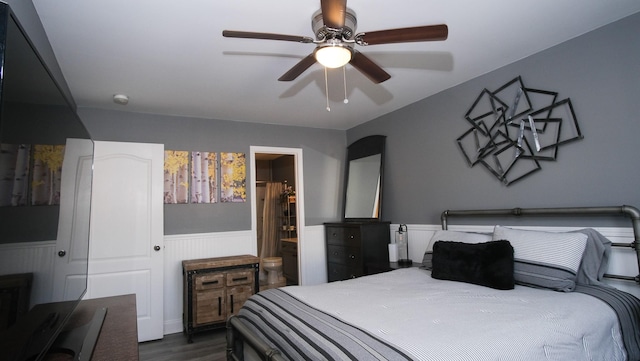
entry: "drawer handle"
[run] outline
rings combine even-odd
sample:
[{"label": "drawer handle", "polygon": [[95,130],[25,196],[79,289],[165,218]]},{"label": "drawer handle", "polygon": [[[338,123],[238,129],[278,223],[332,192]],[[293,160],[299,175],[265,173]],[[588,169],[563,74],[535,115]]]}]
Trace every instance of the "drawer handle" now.
[{"label": "drawer handle", "polygon": [[333,255],[336,255],[336,257],[339,253],[340,252],[334,251]]},{"label": "drawer handle", "polygon": [[355,237],[353,234],[349,236],[350,239],[354,239]]},{"label": "drawer handle", "polygon": [[222,310],[222,298],[220,297],[218,297],[218,315],[221,316]]},{"label": "drawer handle", "polygon": [[233,295],[230,295],[231,309],[231,313],[233,314],[234,312],[234,308]]},{"label": "drawer handle", "polygon": [[216,280],[214,281],[208,281],[202,282],[202,285],[209,285],[216,284],[220,281]]},{"label": "drawer handle", "polygon": [[352,255],[349,256],[350,259],[355,259],[356,257],[356,256],[352,254]]},{"label": "drawer handle", "polygon": [[245,281],[248,280],[248,277],[244,276],[246,277],[233,278],[232,280],[235,282],[241,281]]}]

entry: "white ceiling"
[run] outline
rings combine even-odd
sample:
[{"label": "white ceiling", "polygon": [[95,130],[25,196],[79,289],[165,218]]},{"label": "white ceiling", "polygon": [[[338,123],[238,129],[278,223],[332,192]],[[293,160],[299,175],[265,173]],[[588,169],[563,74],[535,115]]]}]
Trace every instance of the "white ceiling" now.
[{"label": "white ceiling", "polygon": [[[359,32],[444,23],[449,26],[449,38],[445,41],[356,47],[393,76],[386,82],[376,85],[350,66],[346,66],[346,89],[349,102],[344,104],[344,84],[341,70],[330,70],[328,74],[330,111],[326,110],[324,70],[317,63],[292,82],[278,82],[278,78],[304,57],[313,51],[314,45],[280,41],[222,38],[222,29],[277,33],[312,37],[311,16],[319,7],[319,0],[196,0],[178,1],[156,0],[33,0],[62,71],[78,106],[216,119],[337,129],[348,129],[532,54],[639,11],[640,0],[393,0],[349,0],[347,5],[356,12]],[[126,106],[115,104],[111,97],[118,92],[128,95],[131,101]]]}]

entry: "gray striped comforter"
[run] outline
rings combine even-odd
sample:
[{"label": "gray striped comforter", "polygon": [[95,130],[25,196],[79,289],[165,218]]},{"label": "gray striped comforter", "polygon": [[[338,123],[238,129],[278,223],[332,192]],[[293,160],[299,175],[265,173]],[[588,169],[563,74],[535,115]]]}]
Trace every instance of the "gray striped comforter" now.
[{"label": "gray striped comforter", "polygon": [[291,360],[411,360],[411,358],[392,345],[381,340],[358,328],[314,308],[279,289],[273,289],[263,291],[249,299],[240,311],[238,317],[242,319],[271,346],[280,350],[281,354]]},{"label": "gray striped comforter", "polygon": [[601,300],[608,304],[614,311],[618,318],[627,354],[628,360],[640,360],[640,300],[632,295],[614,288],[594,285],[577,284],[575,292],[585,293]]},{"label": "gray striped comforter", "polygon": [[[408,268],[347,281],[311,286],[297,286],[265,291],[251,297],[240,311],[238,317],[251,329],[290,360],[536,360],[626,360],[625,344],[629,338],[637,337],[637,323],[629,327],[619,322],[613,309],[594,297],[577,292],[557,292],[516,285],[514,290],[504,291],[458,282],[434,280],[428,271],[415,268]],[[634,351],[629,351],[630,360],[634,360]]]}]

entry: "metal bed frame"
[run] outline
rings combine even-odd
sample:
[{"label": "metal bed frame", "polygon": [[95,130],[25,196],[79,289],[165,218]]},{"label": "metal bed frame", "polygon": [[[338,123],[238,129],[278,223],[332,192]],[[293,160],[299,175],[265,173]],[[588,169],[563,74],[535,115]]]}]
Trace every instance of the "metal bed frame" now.
[{"label": "metal bed frame", "polygon": [[[485,210],[446,210],[441,214],[442,230],[448,230],[449,218],[454,217],[528,216],[628,216],[631,220],[634,237],[634,241],[630,243],[613,243],[612,246],[630,248],[635,250],[640,271],[640,211],[635,207],[624,205],[623,206],[605,207],[542,208],[520,208]],[[240,361],[244,359],[243,352],[245,342],[264,361],[281,361],[285,360],[278,350],[271,347],[254,333],[235,316],[227,321],[227,361]],[[640,275],[634,277],[630,276],[606,274],[605,277],[631,281],[640,284]]]},{"label": "metal bed frame", "polygon": [[[580,207],[558,208],[520,208],[504,209],[482,210],[447,210],[442,213],[441,217],[442,229],[447,231],[449,217],[469,217],[514,216],[518,217],[523,216],[556,216],[560,215],[573,216],[628,216],[631,220],[633,231],[634,241],[630,243],[612,243],[613,247],[631,248],[635,250],[638,266],[640,272],[640,212],[636,207],[625,205],[620,206],[600,207]],[[608,278],[634,281],[640,285],[640,274],[634,277],[626,275],[605,274],[604,276]]]}]

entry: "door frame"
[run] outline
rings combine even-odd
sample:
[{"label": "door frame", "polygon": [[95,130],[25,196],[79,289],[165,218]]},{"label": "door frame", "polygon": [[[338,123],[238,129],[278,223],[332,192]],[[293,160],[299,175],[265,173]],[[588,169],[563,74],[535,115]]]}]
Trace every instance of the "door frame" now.
[{"label": "door frame", "polygon": [[305,221],[304,204],[303,158],[303,153],[301,148],[270,147],[264,146],[250,146],[250,173],[251,207],[251,253],[258,256],[257,251],[257,211],[256,196],[257,192],[256,187],[256,161],[255,156],[257,153],[290,155],[294,156],[294,165],[296,192],[296,207],[297,227],[298,245],[297,249],[298,255],[298,284],[304,285],[304,272],[302,272],[301,258],[302,250],[304,246]]}]

